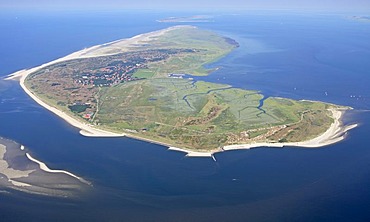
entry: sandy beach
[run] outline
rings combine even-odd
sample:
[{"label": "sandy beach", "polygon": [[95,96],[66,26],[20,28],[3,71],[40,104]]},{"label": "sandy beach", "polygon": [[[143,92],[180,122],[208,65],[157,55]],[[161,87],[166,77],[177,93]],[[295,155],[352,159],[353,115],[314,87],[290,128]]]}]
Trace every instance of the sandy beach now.
[{"label": "sandy beach", "polygon": [[128,39],[123,39],[95,46],[81,50],[61,58],[30,69],[19,71],[8,76],[5,80],[19,80],[21,86],[28,95],[39,104],[63,119],[71,125],[80,129],[80,134],[89,137],[121,137],[125,136],[154,143],[170,147],[169,150],[185,152],[187,157],[209,157],[214,158],[213,153],[239,149],[249,149],[259,147],[279,147],[279,148],[287,146],[304,147],[320,147],[332,144],[340,141],[344,139],[347,131],[357,126],[356,124],[348,126],[342,126],[341,119],[345,110],[331,109],[332,115],[334,121],[328,130],[321,135],[311,140],[301,142],[277,143],[258,143],[231,145],[228,145],[210,152],[202,151],[194,151],[170,146],[159,142],[124,133],[119,134],[99,129],[90,124],[84,123],[77,119],[56,108],[45,103],[29,90],[25,85],[25,80],[28,75],[45,67],[53,64],[69,60],[102,56],[111,55],[121,53],[136,47],[141,44],[145,44],[169,31],[170,31],[182,26],[176,26],[169,28],[144,34],[138,35]]},{"label": "sandy beach", "polygon": [[94,137],[118,137],[125,136],[125,134],[118,134],[110,132],[95,128],[93,126],[79,121],[62,111],[58,109],[47,104],[40,99],[29,90],[27,88],[24,84],[25,79],[30,72],[27,72],[27,70],[25,70],[25,74],[22,75],[20,79],[20,84],[24,91],[34,100],[39,104],[60,117],[70,124],[71,125],[80,129],[80,133],[85,136]]}]

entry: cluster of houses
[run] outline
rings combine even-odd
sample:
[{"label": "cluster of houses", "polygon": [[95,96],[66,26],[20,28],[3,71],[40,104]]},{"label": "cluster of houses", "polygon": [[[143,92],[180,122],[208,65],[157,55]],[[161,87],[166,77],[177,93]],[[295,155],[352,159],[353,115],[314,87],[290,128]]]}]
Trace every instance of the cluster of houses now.
[{"label": "cluster of houses", "polygon": [[145,64],[138,64],[140,63],[132,64],[126,64],[122,62],[118,64],[94,70],[82,74],[74,81],[77,83],[83,85],[106,86],[110,86],[124,82],[127,82],[139,79],[131,76],[137,69],[146,68]]},{"label": "cluster of houses", "polygon": [[[189,53],[194,52],[194,50],[178,49],[159,49],[157,50],[149,50],[134,52],[130,52],[120,55],[113,56],[109,58],[102,59],[100,62],[99,60],[92,62],[99,63],[100,68],[85,70],[79,73],[75,77],[75,83],[82,85],[106,86],[110,86],[124,82],[126,82],[138,80],[138,78],[133,77],[133,73],[139,69],[143,69],[147,67],[148,62],[153,62],[160,61],[166,59],[171,55],[184,52]],[[97,67],[97,64],[93,64],[93,66]],[[174,77],[178,74],[174,74],[173,78]]]}]

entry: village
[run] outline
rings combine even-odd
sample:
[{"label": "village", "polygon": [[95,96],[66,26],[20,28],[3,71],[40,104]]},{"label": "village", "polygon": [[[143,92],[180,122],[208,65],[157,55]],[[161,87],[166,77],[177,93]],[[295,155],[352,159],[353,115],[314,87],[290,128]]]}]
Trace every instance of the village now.
[{"label": "village", "polygon": [[131,76],[136,70],[146,68],[146,65],[143,63],[135,63],[137,64],[130,63],[118,62],[106,67],[93,70],[89,70],[91,71],[83,73],[74,81],[77,83],[83,85],[106,86],[110,86],[125,82],[128,82],[139,79]]},{"label": "village", "polygon": [[126,53],[122,54],[120,58],[116,58],[105,66],[103,61],[101,67],[85,70],[79,70],[75,76],[74,82],[80,85],[89,86],[87,85],[100,86],[111,86],[126,82],[139,80],[142,78],[134,77],[133,75],[137,70],[142,69],[146,69],[149,62],[156,62],[168,59],[171,55],[181,53],[189,53],[194,52],[193,50],[175,49],[162,49],[158,50],[150,50],[142,51],[131,53]]}]

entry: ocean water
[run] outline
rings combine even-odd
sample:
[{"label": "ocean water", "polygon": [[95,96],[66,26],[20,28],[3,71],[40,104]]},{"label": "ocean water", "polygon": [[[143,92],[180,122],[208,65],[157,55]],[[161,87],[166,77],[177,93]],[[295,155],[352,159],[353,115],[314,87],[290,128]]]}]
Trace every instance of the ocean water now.
[{"label": "ocean water", "polygon": [[[368,144],[370,128],[370,72],[370,41],[370,23],[349,19],[353,14],[337,14],[333,15],[298,13],[245,12],[237,14],[223,13],[215,14],[213,23],[197,23],[191,24],[235,38],[242,46],[228,56],[209,66],[221,68],[209,76],[199,79],[228,84],[241,88],[257,90],[269,96],[316,100],[351,106],[356,108],[345,116],[345,123],[359,123],[359,127],[350,131],[345,141],[319,149],[289,148],[264,148],[227,152],[216,154],[216,162],[209,158],[185,158],[183,153],[167,151],[166,147],[126,138],[87,138],[78,134],[78,130],[39,106],[23,92],[16,82],[0,81],[0,135],[24,145],[34,157],[46,163],[50,168],[68,170],[92,182],[94,187],[89,193],[74,199],[65,199],[33,195],[17,191],[9,193],[0,193],[0,221],[350,221],[370,221],[370,150]],[[87,47],[175,25],[171,23],[157,23],[157,19],[180,14],[165,12],[115,12],[90,13],[49,13],[5,12],[0,14],[0,29],[5,30],[0,37],[0,77],[18,70],[39,65]]]}]

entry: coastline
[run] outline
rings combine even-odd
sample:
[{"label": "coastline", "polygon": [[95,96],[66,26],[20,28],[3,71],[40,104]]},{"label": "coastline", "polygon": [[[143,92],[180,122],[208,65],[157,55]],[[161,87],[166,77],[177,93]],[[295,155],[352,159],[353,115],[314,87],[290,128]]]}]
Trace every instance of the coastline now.
[{"label": "coastline", "polygon": [[312,139],[306,141],[298,142],[294,142],[274,143],[264,142],[245,144],[227,145],[223,147],[216,151],[204,152],[200,152],[174,147],[169,147],[168,151],[169,150],[177,151],[186,153],[186,157],[210,157],[216,161],[214,154],[217,153],[234,150],[241,150],[262,147],[278,148],[291,147],[316,148],[327,146],[341,141],[345,139],[348,131],[358,126],[358,124],[354,124],[343,126],[341,120],[343,117],[344,112],[349,109],[329,109],[332,113],[332,117],[334,121],[331,125],[325,132],[318,136]]},{"label": "coastline", "polygon": [[242,149],[248,149],[260,147],[275,147],[279,148],[288,147],[297,147],[312,148],[316,148],[330,145],[341,141],[345,139],[346,132],[358,126],[358,124],[354,124],[346,126],[342,126],[341,120],[345,111],[346,110],[340,109],[330,109],[333,115],[334,121],[331,125],[325,132],[318,136],[312,139],[306,141],[298,142],[273,143],[256,143],[248,144],[232,145],[224,146],[223,149],[224,151]]},{"label": "coastline", "polygon": [[25,92],[35,101],[40,105],[57,115],[71,125],[80,129],[80,134],[87,137],[122,137],[124,136],[168,147],[168,150],[177,151],[186,153],[186,157],[212,157],[215,161],[213,154],[230,150],[247,149],[262,147],[275,147],[280,148],[288,146],[313,148],[326,146],[344,140],[347,131],[357,126],[357,124],[347,126],[343,126],[341,122],[345,109],[330,109],[334,121],[328,129],[322,134],[312,139],[306,141],[298,142],[275,143],[271,142],[265,142],[233,145],[229,145],[209,151],[198,151],[174,147],[168,144],[138,136],[134,134],[116,133],[96,128],[92,125],[83,122],[54,107],[47,104],[40,99],[25,86],[25,80],[28,75],[50,65],[61,62],[75,59],[88,58],[117,54],[143,43],[150,41],[167,32],[183,26],[176,26],[161,30],[138,35],[131,38],[118,40],[103,44],[90,47],[70,54],[64,57],[58,59],[33,68],[21,70],[7,76],[6,80],[19,80],[20,85]]},{"label": "coastline", "polygon": [[23,74],[21,74],[20,83],[21,86],[24,91],[35,101],[40,105],[52,112],[64,120],[71,125],[75,127],[80,129],[80,134],[84,136],[93,137],[121,137],[126,135],[124,134],[119,134],[95,128],[91,125],[84,123],[81,122],[62,111],[54,107],[47,104],[40,99],[35,95],[25,86],[24,82],[27,76],[34,71],[31,71],[25,70]]},{"label": "coastline", "polygon": [[[161,30],[138,35],[131,38],[123,39],[118,40],[94,46],[87,48],[81,50],[70,54],[66,56],[30,69],[24,69],[16,72],[7,76],[4,80],[19,80],[20,85],[25,92],[35,101],[40,105],[52,112],[58,116],[63,119],[71,125],[80,129],[80,134],[84,136],[91,137],[122,137],[126,135],[125,133],[119,134],[99,129],[98,129],[89,124],[83,123],[74,118],[60,110],[47,104],[40,99],[29,90],[25,85],[25,80],[28,75],[41,69],[48,66],[61,62],[75,59],[88,58],[111,55],[112,54],[117,54],[122,52],[123,46],[128,47],[133,47],[137,44],[148,41],[163,34],[166,32],[176,29],[182,26],[175,26],[165,29]],[[111,46],[116,44],[121,50],[118,52],[112,53],[108,53],[104,50],[106,46]]]}]

